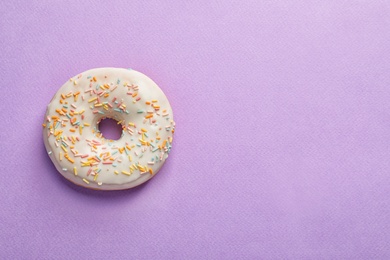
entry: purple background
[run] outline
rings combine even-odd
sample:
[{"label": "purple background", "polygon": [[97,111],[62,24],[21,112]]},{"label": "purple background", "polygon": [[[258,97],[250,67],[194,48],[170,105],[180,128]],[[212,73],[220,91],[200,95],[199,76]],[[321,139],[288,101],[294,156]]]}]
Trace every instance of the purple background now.
[{"label": "purple background", "polygon": [[[103,1],[0,1],[0,51],[1,55],[0,130],[0,258],[5,259],[127,259],[275,259],[279,258],[300,259],[342,258],[347,259],[390,258],[390,20],[390,1],[205,1],[165,1]],[[161,171],[152,181],[135,189],[119,192],[96,192],[74,186],[58,174],[44,150],[41,125],[46,106],[61,85],[70,77],[91,68],[106,66],[130,67],[146,74],[156,81],[168,96],[173,107],[177,129],[171,155]]]}]

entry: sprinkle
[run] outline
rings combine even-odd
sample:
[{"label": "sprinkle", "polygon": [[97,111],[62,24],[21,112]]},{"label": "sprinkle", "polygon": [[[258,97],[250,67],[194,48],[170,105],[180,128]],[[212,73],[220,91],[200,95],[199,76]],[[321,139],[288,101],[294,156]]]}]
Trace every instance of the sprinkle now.
[{"label": "sprinkle", "polygon": [[83,181],[87,184],[89,184],[89,181],[84,178],[83,177]]},{"label": "sprinkle", "polygon": [[77,176],[77,168],[75,167],[74,166],[73,171],[75,176]]},{"label": "sprinkle", "polygon": [[94,102],[93,101],[97,100],[97,97],[95,97],[90,99],[89,98],[88,103]]},{"label": "sprinkle", "polygon": [[52,151],[49,151],[48,154],[51,155],[52,153]]},{"label": "sprinkle", "polygon": [[132,174],[130,173],[125,171],[121,171],[122,174],[130,176]]},{"label": "sprinkle", "polygon": [[112,162],[110,161],[104,161],[103,164],[107,165],[108,164],[112,164]]},{"label": "sprinkle", "polygon": [[117,176],[119,173],[119,172],[115,170],[114,172]]},{"label": "sprinkle", "polygon": [[137,112],[138,113],[143,113],[144,111],[139,109]]}]

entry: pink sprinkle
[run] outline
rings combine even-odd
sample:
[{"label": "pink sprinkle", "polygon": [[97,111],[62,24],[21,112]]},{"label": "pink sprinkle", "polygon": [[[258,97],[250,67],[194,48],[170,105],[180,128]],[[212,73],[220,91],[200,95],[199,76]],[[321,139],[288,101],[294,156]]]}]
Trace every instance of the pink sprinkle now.
[{"label": "pink sprinkle", "polygon": [[113,91],[117,88],[117,84],[115,87],[111,89],[111,93]]},{"label": "pink sprinkle", "polygon": [[112,101],[113,102],[115,102],[116,98],[115,96]]},{"label": "pink sprinkle", "polygon": [[82,99],[84,102],[84,95],[82,95]]},{"label": "pink sprinkle", "polygon": [[89,168],[88,173],[87,171],[87,176],[89,176],[92,170],[92,168]]},{"label": "pink sprinkle", "polygon": [[104,161],[103,164],[112,164],[112,161]]},{"label": "pink sprinkle", "polygon": [[142,98],[139,97],[135,100],[138,101]]},{"label": "pink sprinkle", "polygon": [[85,154],[81,156],[81,158],[85,158],[89,156],[88,154]]},{"label": "pink sprinkle", "polygon": [[111,109],[113,106],[109,103],[108,104],[108,105]]}]

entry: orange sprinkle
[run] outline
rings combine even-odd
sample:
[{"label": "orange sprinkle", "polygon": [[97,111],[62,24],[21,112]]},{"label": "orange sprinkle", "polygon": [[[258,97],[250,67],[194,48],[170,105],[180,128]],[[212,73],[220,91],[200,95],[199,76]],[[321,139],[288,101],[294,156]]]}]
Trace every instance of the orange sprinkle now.
[{"label": "orange sprinkle", "polygon": [[153,114],[149,114],[144,117],[147,119],[153,117]]},{"label": "orange sprinkle", "polygon": [[148,101],[146,101],[145,104],[149,105],[152,104]]},{"label": "orange sprinkle", "polygon": [[69,131],[73,132],[77,132],[76,131],[74,128],[70,128]]},{"label": "orange sprinkle", "polygon": [[66,99],[66,96],[63,94],[61,94],[62,99]]}]

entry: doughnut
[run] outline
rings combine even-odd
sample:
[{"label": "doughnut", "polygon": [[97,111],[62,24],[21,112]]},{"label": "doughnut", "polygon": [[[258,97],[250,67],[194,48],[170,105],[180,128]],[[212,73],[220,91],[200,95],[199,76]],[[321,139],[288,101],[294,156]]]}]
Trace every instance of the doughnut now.
[{"label": "doughnut", "polygon": [[[56,93],[47,107],[43,125],[43,137],[46,150],[53,163],[62,176],[77,185],[92,189],[103,190],[119,190],[132,188],[146,182],[156,175],[165,162],[172,147],[173,135],[175,130],[172,109],[167,98],[157,84],[144,74],[131,69],[115,68],[99,68],[86,71],[70,79]],[[106,118],[115,119],[122,129],[121,137],[117,140],[106,139],[99,129],[99,122]]]}]

